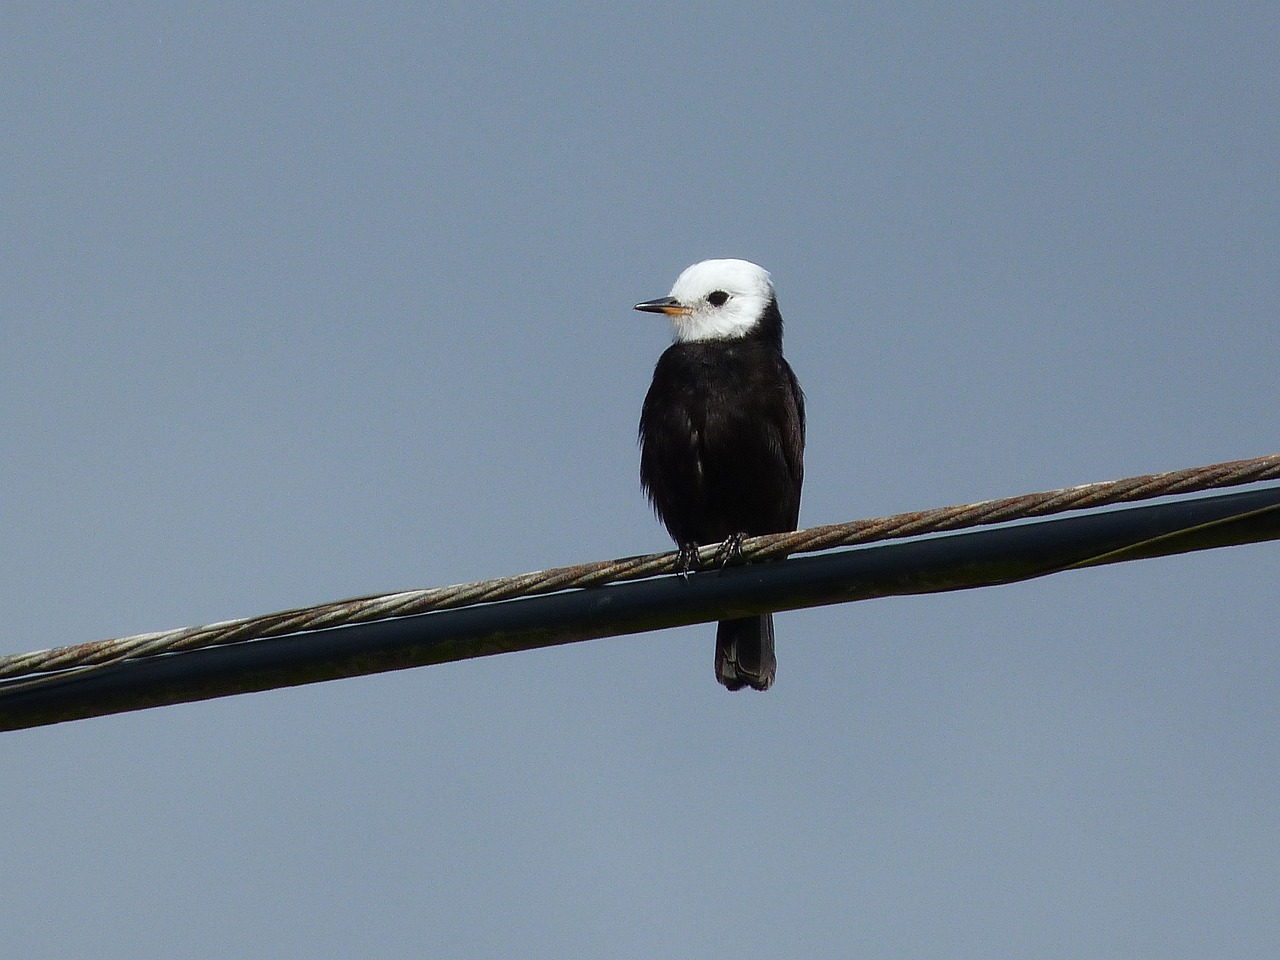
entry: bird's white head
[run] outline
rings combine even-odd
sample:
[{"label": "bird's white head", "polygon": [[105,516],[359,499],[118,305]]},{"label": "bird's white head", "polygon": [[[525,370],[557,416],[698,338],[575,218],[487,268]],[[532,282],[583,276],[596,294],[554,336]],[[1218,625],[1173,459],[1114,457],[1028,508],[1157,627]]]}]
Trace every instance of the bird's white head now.
[{"label": "bird's white head", "polygon": [[738,259],[712,259],[697,263],[684,270],[677,279],[668,297],[637,304],[634,309],[665,314],[670,318],[677,342],[729,339],[745,336],[755,330],[775,296],[769,273],[757,264]]}]

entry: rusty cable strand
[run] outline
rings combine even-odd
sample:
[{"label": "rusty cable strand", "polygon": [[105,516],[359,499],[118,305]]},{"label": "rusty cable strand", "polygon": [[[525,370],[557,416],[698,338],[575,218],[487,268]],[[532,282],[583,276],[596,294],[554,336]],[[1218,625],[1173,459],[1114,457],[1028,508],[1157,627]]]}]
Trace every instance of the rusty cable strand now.
[{"label": "rusty cable strand", "polygon": [[[457,585],[367,596],[231,621],[131,636],[0,657],[0,692],[24,685],[20,679],[59,670],[58,678],[71,671],[179,652],[503,600],[638,579],[677,572],[677,553],[667,552],[570,566]],[[744,539],[740,561],[781,559],[786,556],[1033,518],[1066,512],[1270,480],[1280,479],[1280,453],[1261,457],[966,504],[855,521]],[[706,545],[699,549],[698,562],[706,564],[715,558],[718,545]]]}]

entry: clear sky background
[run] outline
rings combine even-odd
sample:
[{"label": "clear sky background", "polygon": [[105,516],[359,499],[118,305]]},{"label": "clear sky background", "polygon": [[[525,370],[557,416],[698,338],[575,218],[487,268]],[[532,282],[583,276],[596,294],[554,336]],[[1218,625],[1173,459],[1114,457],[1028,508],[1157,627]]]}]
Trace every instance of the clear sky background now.
[{"label": "clear sky background", "polygon": [[[1273,3],[661,4],[622,9],[570,0],[536,4],[9,4],[1,30],[0,523],[5,653],[668,548],[637,486],[636,418],[669,325],[630,306],[667,293],[680,269],[707,256],[744,256],[772,270],[810,417],[803,524],[834,522],[1277,452],[1280,241],[1280,9]],[[1109,567],[978,592],[869,602],[778,616],[779,680],[768,694],[728,694],[713,681],[711,626],[602,641],[0,735],[0,925],[7,957],[815,957],[1274,957],[1280,943],[1280,546],[1268,544]]]}]

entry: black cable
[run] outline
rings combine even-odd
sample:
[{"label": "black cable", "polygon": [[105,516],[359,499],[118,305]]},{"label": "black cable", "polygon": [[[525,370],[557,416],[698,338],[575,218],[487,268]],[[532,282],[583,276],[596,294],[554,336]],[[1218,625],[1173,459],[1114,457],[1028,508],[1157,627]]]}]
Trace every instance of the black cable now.
[{"label": "black cable", "polygon": [[665,628],[732,617],[895,595],[937,592],[1014,582],[1073,568],[1280,538],[1280,486],[1258,490],[919,539],[697,573],[686,579],[670,576],[433,612],[162,655],[43,677],[35,685],[0,686],[0,730],[17,729],[140,709]]}]

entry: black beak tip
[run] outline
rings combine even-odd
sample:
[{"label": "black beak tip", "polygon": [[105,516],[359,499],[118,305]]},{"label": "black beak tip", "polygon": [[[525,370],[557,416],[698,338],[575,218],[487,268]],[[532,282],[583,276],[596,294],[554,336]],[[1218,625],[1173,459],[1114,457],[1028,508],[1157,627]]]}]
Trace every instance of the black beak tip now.
[{"label": "black beak tip", "polygon": [[644,312],[661,313],[667,312],[667,309],[676,306],[677,302],[674,298],[669,296],[653,300],[642,302],[635,305],[633,309]]}]

